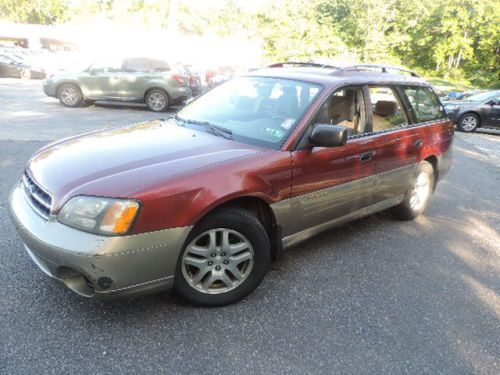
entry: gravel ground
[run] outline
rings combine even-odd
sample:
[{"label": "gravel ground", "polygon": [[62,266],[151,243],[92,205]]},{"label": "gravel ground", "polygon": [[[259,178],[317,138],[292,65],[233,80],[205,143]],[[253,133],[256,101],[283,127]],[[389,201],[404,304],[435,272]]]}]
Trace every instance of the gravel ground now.
[{"label": "gravel ground", "polygon": [[[81,298],[41,272],[26,254],[8,216],[7,195],[30,155],[46,141],[112,123],[139,121],[155,115],[143,110],[100,106],[75,110],[63,108],[54,100],[33,95],[33,100],[14,109],[0,110],[0,217],[0,374],[172,374],[177,373],[310,374],[500,374],[500,223],[498,134],[458,134],[455,146],[454,164],[447,178],[441,182],[426,213],[413,222],[398,222],[381,213],[326,232],[286,252],[256,291],[240,303],[222,308],[201,308],[188,305],[169,292],[141,298],[102,302]],[[0,102],[19,103],[5,93],[6,81],[0,81]],[[30,83],[20,83],[20,92],[29,92]],[[40,114],[23,117],[19,115],[30,111]]]}]

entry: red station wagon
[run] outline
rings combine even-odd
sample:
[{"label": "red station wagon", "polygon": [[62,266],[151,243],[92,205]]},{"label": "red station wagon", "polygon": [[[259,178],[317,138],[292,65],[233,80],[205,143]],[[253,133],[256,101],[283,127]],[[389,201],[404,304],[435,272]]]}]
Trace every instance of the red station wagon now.
[{"label": "red station wagon", "polygon": [[339,69],[331,67],[282,66],[255,71],[222,84],[191,103],[172,118],[93,132],[55,142],[41,149],[30,159],[20,181],[13,188],[10,198],[11,214],[28,253],[40,268],[82,296],[97,297],[143,293],[173,288],[187,300],[200,305],[222,305],[241,299],[261,283],[272,261],[281,251],[331,227],[389,208],[400,219],[411,220],[423,212],[437,183],[449,170],[454,129],[431,87],[412,72],[382,66],[360,65]]}]

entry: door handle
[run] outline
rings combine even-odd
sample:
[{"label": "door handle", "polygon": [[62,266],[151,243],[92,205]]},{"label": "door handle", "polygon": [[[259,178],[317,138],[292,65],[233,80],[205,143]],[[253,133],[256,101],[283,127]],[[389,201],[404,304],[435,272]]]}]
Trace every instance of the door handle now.
[{"label": "door handle", "polygon": [[368,151],[370,152],[366,152],[360,155],[360,158],[361,162],[366,162],[372,159],[375,153],[374,151]]},{"label": "door handle", "polygon": [[415,148],[418,149],[422,148],[424,145],[424,141],[420,139],[416,141],[415,144]]}]

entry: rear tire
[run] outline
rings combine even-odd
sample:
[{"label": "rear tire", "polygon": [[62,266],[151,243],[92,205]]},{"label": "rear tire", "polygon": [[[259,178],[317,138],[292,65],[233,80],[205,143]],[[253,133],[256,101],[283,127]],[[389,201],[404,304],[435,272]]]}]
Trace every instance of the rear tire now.
[{"label": "rear tire", "polygon": [[149,110],[156,112],[163,112],[167,110],[170,104],[169,96],[164,91],[157,89],[152,89],[146,96],[146,104]]},{"label": "rear tire", "polygon": [[465,113],[459,120],[457,126],[460,131],[465,132],[473,132],[476,130],[480,123],[480,119],[479,118],[476,114],[472,113]]},{"label": "rear tire", "polygon": [[61,103],[62,104],[67,107],[77,107],[81,105],[83,101],[83,95],[80,89],[77,85],[73,84],[63,84],[58,88],[57,95]]},{"label": "rear tire", "polygon": [[247,211],[239,209],[227,209],[215,213],[202,220],[193,230],[189,236],[179,257],[177,264],[174,283],[174,288],[177,293],[190,302],[197,305],[212,306],[218,306],[233,303],[241,299],[253,291],[261,282],[270,266],[271,254],[271,248],[268,236],[264,228],[257,218]]},{"label": "rear tire", "polygon": [[413,220],[423,212],[427,206],[433,191],[435,182],[434,169],[431,163],[427,161],[422,161],[418,166],[413,177],[411,185],[405,195],[403,202],[390,210],[397,219],[404,220]]}]

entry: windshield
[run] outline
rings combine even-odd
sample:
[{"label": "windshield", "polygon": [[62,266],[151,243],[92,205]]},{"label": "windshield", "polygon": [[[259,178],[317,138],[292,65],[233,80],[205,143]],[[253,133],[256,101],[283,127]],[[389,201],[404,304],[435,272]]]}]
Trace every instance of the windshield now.
[{"label": "windshield", "polygon": [[494,92],[489,92],[477,94],[466,98],[465,101],[480,102],[484,102],[494,98],[499,95],[499,92],[497,91],[492,91]]},{"label": "windshield", "polygon": [[178,117],[187,125],[196,125],[205,122],[228,131],[234,140],[275,149],[279,148],[299,120],[321,90],[322,86],[310,83],[285,79],[281,79],[261,77],[239,77],[231,80],[215,88],[193,102],[178,113]]}]

